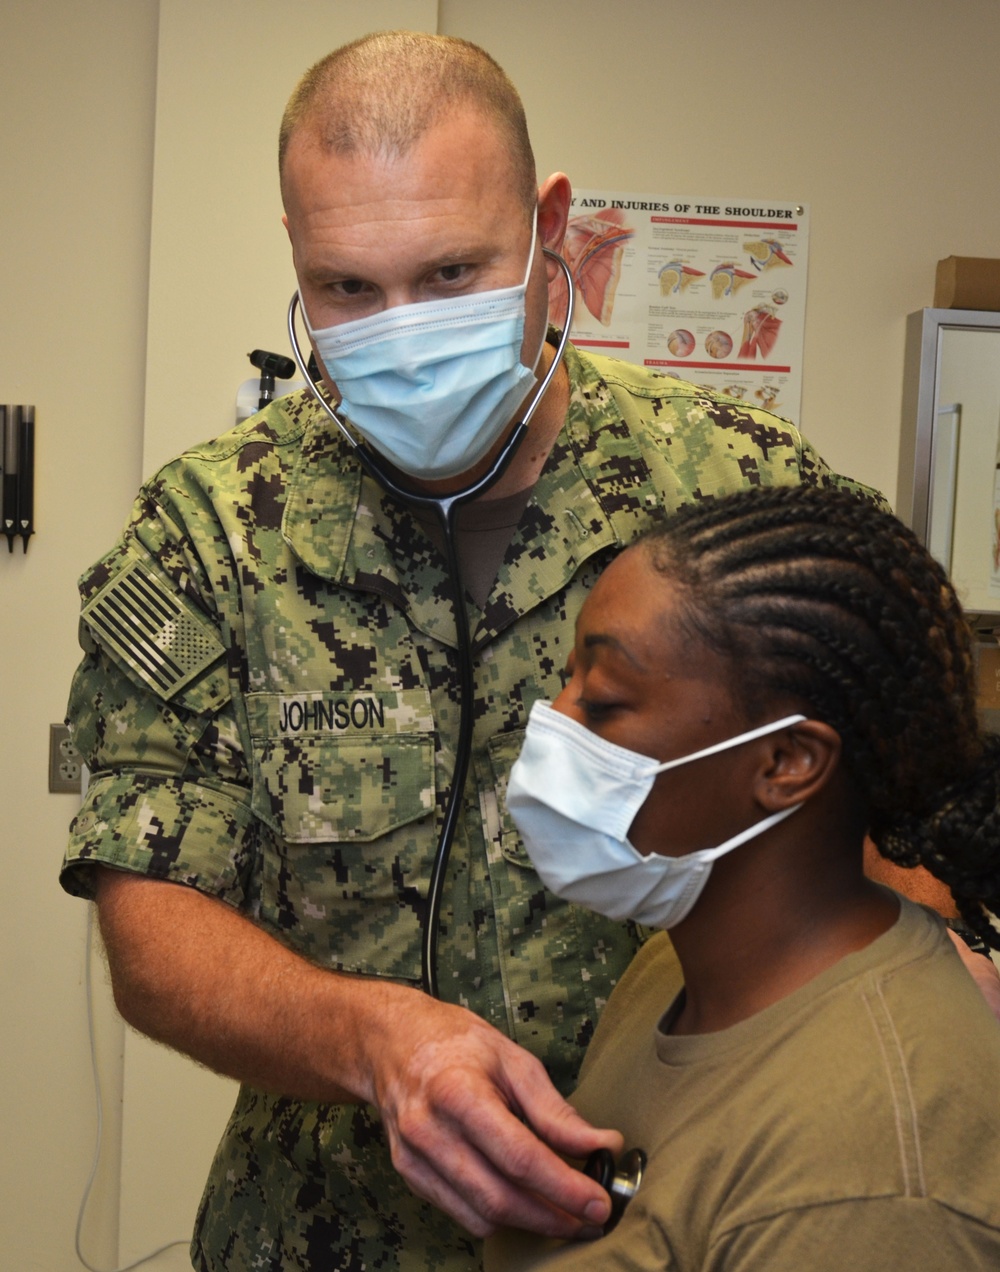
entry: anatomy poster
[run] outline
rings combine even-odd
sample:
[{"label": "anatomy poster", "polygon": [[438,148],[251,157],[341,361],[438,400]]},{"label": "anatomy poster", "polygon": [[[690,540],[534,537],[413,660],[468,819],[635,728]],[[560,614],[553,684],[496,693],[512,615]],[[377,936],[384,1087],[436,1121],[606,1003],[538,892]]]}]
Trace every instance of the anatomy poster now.
[{"label": "anatomy poster", "polygon": [[[586,189],[575,191],[564,251],[576,288],[571,339],[582,348],[606,353],[729,393],[756,407],[763,405],[797,423],[800,409],[808,246],[808,213],[801,205],[776,201],[640,195]],[[560,275],[550,289],[550,317],[561,329],[566,315],[566,285]]]}]

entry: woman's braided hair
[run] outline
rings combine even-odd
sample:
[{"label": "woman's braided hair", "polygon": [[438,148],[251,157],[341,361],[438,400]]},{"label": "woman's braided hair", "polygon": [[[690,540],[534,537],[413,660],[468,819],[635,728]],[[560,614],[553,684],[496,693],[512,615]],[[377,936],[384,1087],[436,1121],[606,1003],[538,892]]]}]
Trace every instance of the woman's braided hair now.
[{"label": "woman's braided hair", "polygon": [[971,632],[945,572],[902,522],[859,496],[834,488],[798,486],[761,488],[683,508],[645,538],[657,569],[681,585],[683,621],[696,637],[728,659],[734,670],[734,693],[750,719],[762,715],[776,696],[797,698],[841,735],[844,764],[868,802],[869,833],[882,855],[903,866],[922,864],[950,887],[964,921],[994,948],[1000,948],[1000,932],[990,924],[988,913],[1000,914],[1000,738],[982,734],[977,720]]}]

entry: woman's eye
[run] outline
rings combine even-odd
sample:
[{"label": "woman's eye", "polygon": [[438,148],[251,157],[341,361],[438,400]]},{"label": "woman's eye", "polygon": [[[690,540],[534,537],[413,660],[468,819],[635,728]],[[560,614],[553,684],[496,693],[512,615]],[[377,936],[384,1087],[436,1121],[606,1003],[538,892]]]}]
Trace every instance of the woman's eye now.
[{"label": "woman's eye", "polygon": [[605,719],[615,710],[616,704],[611,702],[604,702],[585,699],[578,699],[578,705],[589,721],[596,721]]}]

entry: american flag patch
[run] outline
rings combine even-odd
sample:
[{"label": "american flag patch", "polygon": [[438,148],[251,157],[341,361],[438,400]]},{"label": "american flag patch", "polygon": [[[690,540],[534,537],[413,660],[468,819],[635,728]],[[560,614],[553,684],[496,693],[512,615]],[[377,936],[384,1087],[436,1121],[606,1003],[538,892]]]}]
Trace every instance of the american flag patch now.
[{"label": "american flag patch", "polygon": [[225,648],[214,630],[173,594],[141,562],[133,562],[100,591],[82,610],[82,617],[98,641],[165,699],[169,699],[224,654]]}]

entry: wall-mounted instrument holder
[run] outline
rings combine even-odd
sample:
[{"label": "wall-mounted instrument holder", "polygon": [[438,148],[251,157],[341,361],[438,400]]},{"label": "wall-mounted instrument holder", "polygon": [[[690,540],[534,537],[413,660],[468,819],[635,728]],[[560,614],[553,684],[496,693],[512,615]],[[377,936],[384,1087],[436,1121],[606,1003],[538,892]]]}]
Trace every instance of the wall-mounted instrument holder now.
[{"label": "wall-mounted instrument holder", "polygon": [[34,532],[34,512],[33,508],[34,470],[35,406],[19,404],[15,405],[0,405],[0,461],[2,465],[0,532],[7,537],[9,553],[13,552],[15,539],[20,538],[26,553],[29,539]]}]

